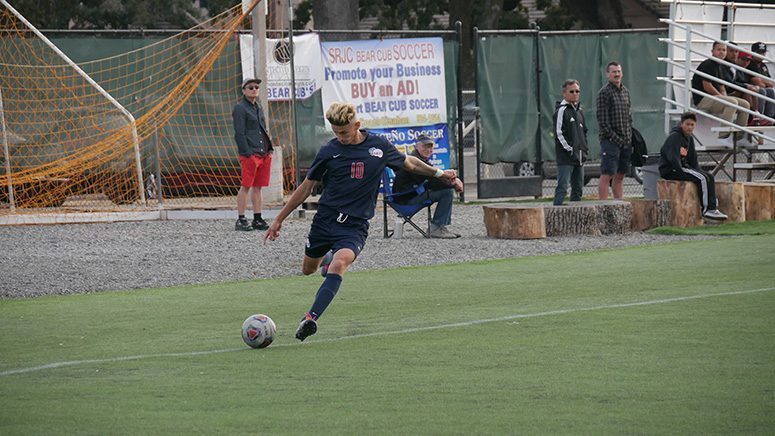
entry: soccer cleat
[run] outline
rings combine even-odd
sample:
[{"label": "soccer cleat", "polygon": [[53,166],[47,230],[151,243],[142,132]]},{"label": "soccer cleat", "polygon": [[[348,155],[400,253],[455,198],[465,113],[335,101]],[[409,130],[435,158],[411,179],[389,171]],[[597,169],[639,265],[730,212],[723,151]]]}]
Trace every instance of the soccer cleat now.
[{"label": "soccer cleat", "polygon": [[307,314],[302,320],[299,325],[295,334],[295,336],[298,340],[303,341],[308,337],[315,334],[317,330],[317,325],[315,320],[314,320]]},{"label": "soccer cleat", "polygon": [[333,258],[333,253],[334,252],[330,251],[326,253],[321,262],[320,268],[320,272],[323,277],[326,277],[328,270],[328,269]]},{"label": "soccer cleat", "polygon": [[725,220],[729,217],[716,209],[712,210],[708,210],[702,215],[707,218],[718,220]]},{"label": "soccer cleat", "polygon": [[266,230],[270,227],[269,226],[263,218],[257,218],[252,221],[251,226],[253,229],[260,230]]},{"label": "soccer cleat", "polygon": [[239,219],[238,219],[235,225],[235,230],[240,231],[252,231],[253,227],[248,223],[247,219],[243,218]]}]

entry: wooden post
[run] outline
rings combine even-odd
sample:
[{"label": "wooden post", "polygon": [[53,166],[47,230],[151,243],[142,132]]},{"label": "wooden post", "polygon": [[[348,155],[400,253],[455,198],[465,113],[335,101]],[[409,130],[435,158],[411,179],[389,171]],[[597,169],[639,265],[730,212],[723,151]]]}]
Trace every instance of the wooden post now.
[{"label": "wooden post", "polygon": [[691,227],[704,224],[701,214],[701,204],[699,199],[697,186],[693,182],[665,180],[661,179],[656,182],[659,200],[667,200],[671,202],[670,225],[680,227]]},{"label": "wooden post", "polygon": [[717,181],[715,184],[715,189],[718,202],[718,209],[729,216],[727,222],[741,222],[746,221],[745,194],[743,184],[739,182],[723,181]]},{"label": "wooden post", "polygon": [[544,212],[543,207],[527,206],[522,206],[510,204],[483,205],[485,227],[489,237],[505,239],[541,239],[546,237],[546,232]]},{"label": "wooden post", "polygon": [[764,220],[769,220],[775,218],[775,185],[767,183],[747,183],[743,183],[745,200],[745,216],[747,221]]},{"label": "wooden post", "polygon": [[629,199],[632,206],[632,217],[630,229],[633,231],[643,231],[658,227],[669,225],[670,219],[671,205],[669,201],[665,200],[637,199]]}]

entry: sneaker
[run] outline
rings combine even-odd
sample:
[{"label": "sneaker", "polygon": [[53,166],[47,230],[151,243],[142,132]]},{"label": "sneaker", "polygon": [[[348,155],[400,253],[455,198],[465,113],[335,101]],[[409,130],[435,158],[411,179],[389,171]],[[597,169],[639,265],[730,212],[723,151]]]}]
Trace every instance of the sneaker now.
[{"label": "sneaker", "polygon": [[296,331],[295,336],[298,340],[303,341],[308,337],[315,334],[317,330],[317,326],[316,321],[311,318],[307,313],[301,321]]},{"label": "sneaker", "polygon": [[235,225],[235,230],[240,231],[252,231],[253,227],[248,223],[247,219],[243,218],[239,219],[238,219]]},{"label": "sneaker", "polygon": [[432,238],[448,239],[452,239],[459,238],[460,235],[449,231],[445,226],[432,226],[429,236]]},{"label": "sneaker", "polygon": [[333,258],[333,253],[334,252],[330,251],[326,253],[321,262],[320,268],[320,272],[323,277],[326,277],[328,269]]},{"label": "sneaker", "polygon": [[258,230],[266,230],[270,227],[269,226],[263,218],[257,218],[259,219],[254,219],[251,224],[252,228]]},{"label": "sneaker", "polygon": [[724,214],[717,209],[713,210],[709,210],[704,213],[703,216],[707,218],[719,220],[725,220],[729,217],[728,216]]}]

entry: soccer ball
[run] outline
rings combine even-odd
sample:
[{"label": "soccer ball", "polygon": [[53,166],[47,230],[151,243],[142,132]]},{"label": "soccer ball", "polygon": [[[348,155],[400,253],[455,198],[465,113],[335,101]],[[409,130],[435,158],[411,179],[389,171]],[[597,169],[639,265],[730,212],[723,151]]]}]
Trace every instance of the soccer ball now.
[{"label": "soccer ball", "polygon": [[276,332],[276,328],[275,324],[271,318],[263,314],[257,314],[249,316],[243,323],[241,330],[242,339],[247,345],[253,348],[264,348],[268,346],[273,342]]}]

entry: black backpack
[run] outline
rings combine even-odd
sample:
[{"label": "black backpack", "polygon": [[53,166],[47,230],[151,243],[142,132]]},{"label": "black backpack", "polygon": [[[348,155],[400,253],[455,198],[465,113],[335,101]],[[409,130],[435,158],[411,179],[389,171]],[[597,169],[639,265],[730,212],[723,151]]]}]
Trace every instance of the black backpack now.
[{"label": "black backpack", "polygon": [[633,127],[632,130],[631,142],[633,149],[631,157],[631,165],[635,167],[641,167],[644,165],[645,161],[648,156],[648,151],[645,140],[639,131]]}]

